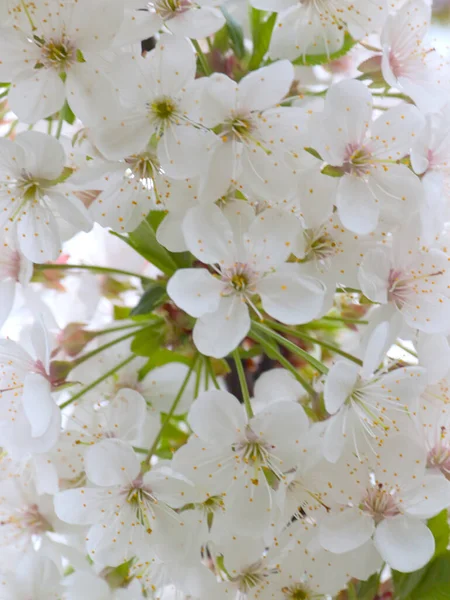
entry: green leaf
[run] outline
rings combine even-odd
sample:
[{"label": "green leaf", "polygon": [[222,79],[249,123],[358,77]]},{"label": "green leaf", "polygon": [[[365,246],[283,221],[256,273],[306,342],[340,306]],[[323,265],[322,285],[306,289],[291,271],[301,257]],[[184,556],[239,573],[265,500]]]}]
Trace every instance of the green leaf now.
[{"label": "green leaf", "polygon": [[131,346],[131,351],[138,356],[150,357],[160,348],[163,341],[163,332],[161,326],[159,325],[153,325],[139,331],[133,339]]},{"label": "green leaf", "polygon": [[446,552],[435,558],[430,564],[425,567],[425,573],[421,579],[419,584],[412,592],[408,600],[445,600],[450,599],[450,552]]},{"label": "green leaf", "polygon": [[66,101],[61,111],[61,115],[63,120],[72,125],[75,121],[76,118],[75,115],[71,109],[67,102]]},{"label": "green leaf", "polygon": [[180,353],[175,352],[165,348],[160,348],[153,353],[145,365],[139,370],[139,380],[141,380],[152,370],[157,367],[159,367],[172,362],[179,362],[191,366],[192,362],[192,358],[186,356]]},{"label": "green leaf", "polygon": [[148,314],[152,312],[155,308],[163,303],[167,297],[166,291],[163,285],[151,284],[147,288],[137,304],[133,309],[130,314],[131,317]]},{"label": "green leaf", "polygon": [[237,58],[241,59],[244,58],[245,54],[244,35],[242,27],[239,24],[230,14],[227,9],[221,6],[221,10],[225,18],[232,49]]},{"label": "green leaf", "polygon": [[427,567],[421,569],[412,573],[403,573],[393,570],[392,575],[394,586],[396,600],[412,600],[410,595],[419,584],[422,578],[424,577]]},{"label": "green leaf", "polygon": [[253,43],[253,52],[249,62],[248,69],[253,70],[257,69],[260,65],[269,47],[271,38],[277,15],[274,13],[265,18],[266,12],[252,7],[250,15],[250,21]]},{"label": "green leaf", "polygon": [[122,306],[118,305],[114,305],[113,310],[113,316],[114,320],[122,320],[129,319],[130,317],[130,313],[131,311],[129,307]]},{"label": "green leaf", "polygon": [[373,600],[377,594],[378,591],[380,578],[378,573],[374,573],[367,581],[361,581],[356,584],[356,596],[358,600]]},{"label": "green leaf", "polygon": [[226,53],[230,46],[230,42],[228,33],[228,29],[227,25],[225,25],[215,34],[213,44],[213,48],[222,54]]},{"label": "green leaf", "polygon": [[178,267],[168,251],[157,241],[155,232],[150,223],[147,216],[137,228],[127,236],[122,235],[115,232],[110,232],[124,241],[148,261],[167,275],[170,276],[176,271]]},{"label": "green leaf", "polygon": [[328,176],[333,177],[342,177],[344,174],[344,170],[343,172],[342,168],[331,166],[333,165],[327,165],[322,169],[321,173]]},{"label": "green leaf", "polygon": [[346,32],[344,38],[344,43],[341,49],[331,54],[317,54],[303,55],[292,61],[294,65],[310,66],[327,64],[328,63],[344,56],[356,45],[357,41],[355,40]]},{"label": "green leaf", "polygon": [[435,557],[445,553],[449,544],[450,532],[450,528],[448,520],[448,512],[446,509],[434,517],[428,520],[428,526],[434,536],[436,545],[434,557]]}]

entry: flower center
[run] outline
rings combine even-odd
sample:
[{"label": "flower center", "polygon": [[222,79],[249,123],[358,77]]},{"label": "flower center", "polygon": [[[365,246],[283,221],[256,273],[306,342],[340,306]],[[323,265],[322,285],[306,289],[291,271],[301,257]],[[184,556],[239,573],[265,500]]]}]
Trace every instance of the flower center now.
[{"label": "flower center", "polygon": [[335,241],[327,231],[308,229],[305,233],[306,244],[304,261],[306,262],[315,260],[324,262],[336,255],[338,251],[338,247]]},{"label": "flower center", "polygon": [[316,597],[312,592],[305,584],[297,583],[290,586],[283,587],[281,590],[287,600],[311,600]]},{"label": "flower center", "polygon": [[12,515],[4,521],[0,521],[0,525],[15,525],[20,530],[25,532],[30,535],[38,535],[53,529],[50,524],[39,511],[39,507],[35,504],[31,504],[22,509],[17,510],[14,515]]},{"label": "flower center", "polygon": [[367,172],[367,166],[370,165],[372,156],[366,148],[352,144],[349,144],[346,149],[342,170],[346,173],[358,176],[364,176]]},{"label": "flower center", "polygon": [[401,513],[399,509],[393,493],[383,488],[383,484],[380,483],[367,490],[366,495],[361,504],[360,508],[372,516],[377,524],[387,517],[393,517]]},{"label": "flower center", "polygon": [[[52,68],[64,73],[69,65],[77,61],[77,50],[69,40],[63,35],[58,39],[54,39],[46,40],[43,38],[36,35],[33,36],[33,41],[41,50],[41,57],[35,66],[35,68]],[[82,59],[80,54],[80,62],[84,62],[84,59]]]},{"label": "flower center", "polygon": [[264,582],[267,576],[267,571],[263,568],[262,561],[258,561],[251,565],[242,573],[235,578],[232,579],[238,584],[239,591],[243,594],[246,594],[250,592],[250,590]]},{"label": "flower center", "polygon": [[153,114],[158,120],[163,121],[167,121],[171,119],[174,115],[176,111],[176,106],[171,98],[161,98],[154,101],[151,105],[151,110]]},{"label": "flower center", "polygon": [[149,8],[152,10],[164,20],[168,20],[188,10],[191,6],[191,0],[153,0],[148,3]]},{"label": "flower center", "polygon": [[436,445],[428,452],[427,461],[427,468],[438,468],[446,478],[450,480],[450,448],[445,441],[446,435],[446,428],[441,426],[441,432],[440,437]]},{"label": "flower center", "polygon": [[256,282],[256,274],[246,263],[236,263],[231,267],[224,269],[221,274],[222,281],[226,283],[225,291],[225,295],[228,295],[241,292],[244,293],[247,291],[253,293]]},{"label": "flower center", "polygon": [[424,273],[420,270],[412,270],[406,273],[398,269],[391,269],[389,273],[388,282],[388,299],[400,308],[405,304],[410,296],[414,294],[425,293],[429,293],[434,282],[430,282],[429,280],[443,274],[443,270],[432,273]]}]

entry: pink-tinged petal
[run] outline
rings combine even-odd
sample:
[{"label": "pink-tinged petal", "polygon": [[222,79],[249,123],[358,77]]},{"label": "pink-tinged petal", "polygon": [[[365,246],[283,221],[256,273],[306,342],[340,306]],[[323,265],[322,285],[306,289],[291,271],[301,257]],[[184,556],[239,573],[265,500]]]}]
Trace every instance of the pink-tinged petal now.
[{"label": "pink-tinged petal", "polygon": [[378,223],[380,211],[380,207],[375,198],[369,186],[365,180],[357,176],[345,174],[341,179],[338,185],[336,203],[342,223],[346,228],[355,233],[362,235],[370,233],[374,231]]},{"label": "pink-tinged petal", "polygon": [[30,423],[32,435],[35,438],[43,436],[49,427],[51,423],[54,405],[55,404],[51,395],[51,387],[49,382],[42,376],[34,373],[29,373],[25,378],[22,401],[26,416]]},{"label": "pink-tinged petal", "polygon": [[353,550],[365,544],[371,537],[375,529],[375,525],[372,517],[366,513],[356,508],[347,508],[340,512],[333,514],[327,515],[320,524],[319,535],[319,542],[323,547],[331,552],[339,554]]},{"label": "pink-tinged petal", "polygon": [[260,295],[264,310],[271,316],[286,324],[301,324],[306,323],[317,317],[321,312],[325,294],[325,287],[320,280],[309,277],[303,275],[298,264],[287,264],[273,273],[269,274],[260,281],[257,286],[257,291]]},{"label": "pink-tinged petal", "polygon": [[346,400],[350,397],[354,390],[359,376],[359,367],[355,364],[343,361],[338,361],[330,370],[326,378],[324,393],[325,406],[328,413],[333,414],[337,412],[344,404]]},{"label": "pink-tinged petal", "polygon": [[198,319],[193,330],[193,339],[196,346],[201,353],[215,358],[222,358],[234,350],[246,336],[250,330],[251,322],[248,308],[243,299],[237,296],[223,297],[216,312],[205,315]]},{"label": "pink-tinged petal", "polygon": [[19,76],[12,84],[8,96],[9,105],[20,120],[26,123],[34,123],[53,114],[61,109],[65,100],[65,87],[56,70],[43,68]]},{"label": "pink-tinged petal", "polygon": [[107,439],[88,448],[85,455],[85,468],[86,474],[90,481],[97,485],[102,486],[127,485],[137,477],[140,471],[140,463],[131,446],[121,440],[115,439]]},{"label": "pink-tinged petal", "polygon": [[224,286],[222,282],[205,269],[199,268],[195,269],[180,269],[170,279],[167,286],[167,293],[177,306],[192,316],[197,318],[217,310],[221,299],[221,293]]},{"label": "pink-tinged petal", "polygon": [[270,65],[251,72],[242,79],[239,84],[238,101],[238,108],[245,111],[259,111],[270,108],[281,102],[284,97],[288,94],[294,78],[294,69],[291,63],[287,59],[273,63]]},{"label": "pink-tinged petal", "polygon": [[219,390],[214,390],[202,393],[193,404],[189,412],[188,421],[195,434],[205,442],[213,445],[228,446],[244,435],[247,421],[243,405],[239,403],[235,396],[227,392]]},{"label": "pink-tinged petal", "polygon": [[17,144],[21,147],[24,153],[24,167],[33,177],[52,180],[58,178],[61,174],[65,165],[65,155],[63,147],[57,139],[43,133],[35,131],[26,131],[18,135],[15,140]]},{"label": "pink-tinged petal", "polygon": [[399,514],[399,516],[382,521],[378,526],[375,533],[374,541],[377,548],[385,562],[392,568],[401,572],[412,572],[417,570],[424,566],[432,558],[435,548],[434,536],[423,521]]},{"label": "pink-tinged petal", "polygon": [[220,209],[215,205],[195,207],[188,211],[183,224],[183,231],[187,247],[201,262],[211,264],[217,263],[226,265],[233,264],[238,257],[235,256],[235,247],[232,227]]}]

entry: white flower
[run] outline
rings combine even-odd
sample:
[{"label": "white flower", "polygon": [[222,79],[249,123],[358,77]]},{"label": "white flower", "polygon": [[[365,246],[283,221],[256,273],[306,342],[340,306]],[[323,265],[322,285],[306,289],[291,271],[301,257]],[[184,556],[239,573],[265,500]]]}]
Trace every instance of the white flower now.
[{"label": "white flower", "polygon": [[288,141],[297,131],[296,115],[304,116],[300,109],[276,107],[288,93],[294,78],[294,69],[289,61],[281,61],[252,72],[245,76],[238,84],[223,74],[214,74],[205,82],[201,105],[201,115],[203,124],[219,132],[210,143],[208,161],[202,174],[201,197],[218,198],[226,194],[230,186],[241,186],[265,198],[282,197],[293,191],[295,184],[295,170],[285,158],[290,148],[284,143],[284,137]]},{"label": "white flower", "polygon": [[384,0],[334,0],[330,3],[326,0],[306,0],[299,3],[295,0],[251,0],[251,4],[259,9],[278,12],[278,17],[271,40],[269,52],[272,58],[284,58],[293,59],[309,54],[324,54],[329,55],[341,49],[344,42],[344,34],[347,29],[354,38],[359,39],[379,29],[387,15],[387,7]]},{"label": "white flower", "polygon": [[141,587],[137,579],[133,579],[129,585],[116,589],[111,588],[104,579],[88,571],[77,571],[64,578],[65,596],[68,600],[85,600],[87,597],[90,600],[144,600]]},{"label": "white flower", "polygon": [[32,597],[35,600],[60,600],[63,589],[61,583],[61,577],[57,567],[51,560],[29,549],[23,556],[14,571],[2,572],[0,576],[1,586],[0,591],[2,600],[27,600]]},{"label": "white flower", "polygon": [[450,330],[450,274],[448,256],[440,250],[423,246],[418,243],[417,224],[413,219],[404,228],[393,236],[392,247],[384,247],[371,250],[364,257],[358,273],[362,292],[372,301],[390,305],[392,314],[398,310],[408,326],[426,333],[437,333]]},{"label": "white flower", "polygon": [[194,39],[200,39],[208,37],[220,29],[225,24],[225,20],[221,12],[215,7],[222,4],[221,0],[151,0],[146,3],[141,0],[126,0],[124,21],[115,43],[137,42],[149,37],[165,27],[174,35]]},{"label": "white flower", "polygon": [[188,478],[193,471],[198,482],[202,479],[211,496],[220,496],[226,494],[223,499],[225,514],[233,528],[249,535],[262,535],[271,522],[275,503],[275,492],[267,481],[265,471],[270,472],[280,486],[285,484],[285,473],[294,467],[298,462],[304,438],[308,429],[308,420],[301,405],[288,400],[273,402],[250,419],[246,417],[244,408],[233,395],[222,391],[210,391],[200,395],[189,410],[188,421],[195,435],[173,456],[174,468],[185,474]]},{"label": "white flower", "polygon": [[435,515],[448,506],[450,499],[450,482],[440,475],[425,474],[426,457],[422,447],[408,436],[396,435],[387,438],[377,451],[377,457],[370,463],[360,461],[350,452],[328,473],[330,493],[340,505],[340,509],[329,514],[320,522],[319,541],[324,548],[334,553],[343,553],[360,547],[373,537],[374,544],[384,560],[391,568],[404,572],[417,571],[432,558],[435,547],[434,537],[423,520]]},{"label": "white flower", "polygon": [[388,110],[372,123],[372,97],[368,88],[361,81],[347,80],[331,86],[326,97],[324,113],[316,116],[317,140],[315,147],[325,161],[341,170],[342,174],[338,184],[336,203],[341,221],[346,228],[358,234],[366,234],[374,231],[381,217],[390,224],[402,223],[405,210],[411,211],[420,204],[424,191],[419,178],[404,165],[395,163],[409,153],[415,134],[419,132],[423,122],[419,112],[414,106],[403,104]]},{"label": "white flower", "polygon": [[333,415],[327,422],[324,438],[324,457],[334,464],[341,456],[347,439],[359,456],[382,443],[384,438],[390,430],[399,431],[402,413],[417,409],[418,399],[426,384],[425,371],[419,367],[402,368],[386,373],[377,370],[381,361],[382,353],[388,333],[388,327],[385,322],[375,328],[368,342],[362,369],[356,364],[341,360],[337,361],[330,370],[325,381],[324,396],[326,410]]},{"label": "white flower", "polygon": [[196,60],[193,48],[187,40],[163,33],[156,48],[145,58],[136,56],[130,67],[129,79],[123,83],[129,98],[126,106],[115,112],[93,131],[95,142],[103,154],[109,159],[120,160],[146,148],[153,135],[157,145],[156,152],[159,163],[166,174],[178,179],[183,179],[198,174],[204,167],[204,159],[208,134],[194,119],[192,115],[195,103],[192,99],[192,94],[195,89]]},{"label": "white flower", "polygon": [[50,347],[46,330],[37,322],[29,332],[35,359],[19,344],[8,339],[0,339],[0,356],[2,380],[1,389],[2,402],[0,406],[0,438],[3,446],[19,454],[23,452],[47,452],[54,444],[59,434],[61,417],[60,412],[52,396],[52,376],[50,372]]},{"label": "white flower", "polygon": [[433,112],[440,109],[447,100],[450,89],[448,64],[436,51],[423,43],[429,29],[431,18],[431,5],[424,0],[412,0],[405,3],[397,13],[390,15],[382,32],[381,39],[383,49],[382,68],[383,77],[389,85],[400,90],[412,98],[419,108],[425,112]]},{"label": "white flower", "polygon": [[250,318],[247,304],[259,313],[253,301],[255,294],[260,295],[263,308],[267,313],[285,323],[296,324],[308,322],[320,312],[323,300],[323,288],[317,280],[302,275],[299,265],[284,263],[289,255],[296,229],[295,220],[275,209],[268,210],[254,220],[248,229],[240,229],[241,221],[231,223],[215,205],[191,209],[183,224],[186,243],[191,252],[203,263],[212,265],[216,275],[205,269],[183,269],[177,271],[168,283],[168,294],[178,306],[197,319],[193,334],[194,342],[202,353],[210,356],[221,357],[232,351],[248,333],[250,326]]},{"label": "white flower", "polygon": [[102,54],[110,45],[121,24],[123,16],[123,6],[120,0],[107,1],[101,0],[59,3],[55,0],[32,6],[30,20],[23,18],[14,27],[2,29],[0,35],[0,52],[2,59],[0,66],[0,80],[13,82],[8,97],[10,107],[23,122],[33,123],[62,109],[66,99],[74,113],[84,121],[90,122],[103,116],[106,105],[114,100],[115,88],[106,74],[111,66]]},{"label": "white flower", "polygon": [[171,538],[169,544],[176,543],[178,537],[183,535],[182,519],[171,509],[180,507],[185,503],[184,496],[190,485],[186,479],[172,472],[170,468],[162,466],[142,474],[139,460],[130,446],[124,442],[112,439],[103,441],[89,448],[85,456],[85,468],[87,477],[97,487],[84,487],[60,492],[54,496],[56,514],[64,521],[72,524],[91,525],[86,540],[86,548],[92,560],[100,565],[117,566],[135,556],[145,557],[152,553],[153,547]]},{"label": "white flower", "polygon": [[18,135],[14,142],[4,139],[0,140],[0,207],[1,211],[0,226],[4,225],[9,221],[16,223],[19,248],[27,259],[40,263],[57,258],[61,248],[62,227],[60,219],[79,230],[88,231],[92,225],[85,209],[80,200],[66,192],[63,186],[57,184],[58,179],[64,176],[65,155],[61,144],[53,137],[37,132],[29,131]]}]

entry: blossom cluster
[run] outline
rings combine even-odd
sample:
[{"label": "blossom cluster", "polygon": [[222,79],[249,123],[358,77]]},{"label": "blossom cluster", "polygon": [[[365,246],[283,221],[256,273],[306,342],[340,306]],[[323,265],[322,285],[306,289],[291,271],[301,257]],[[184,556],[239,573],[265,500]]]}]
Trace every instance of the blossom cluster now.
[{"label": "blossom cluster", "polygon": [[[402,598],[396,586],[407,580],[409,599],[437,598],[448,582],[427,574],[440,559],[450,568],[448,512],[450,493],[450,62],[436,50],[430,37],[431,5],[419,0],[0,0],[0,305],[0,600],[292,600]],[[405,575],[422,569],[420,578]]]}]

